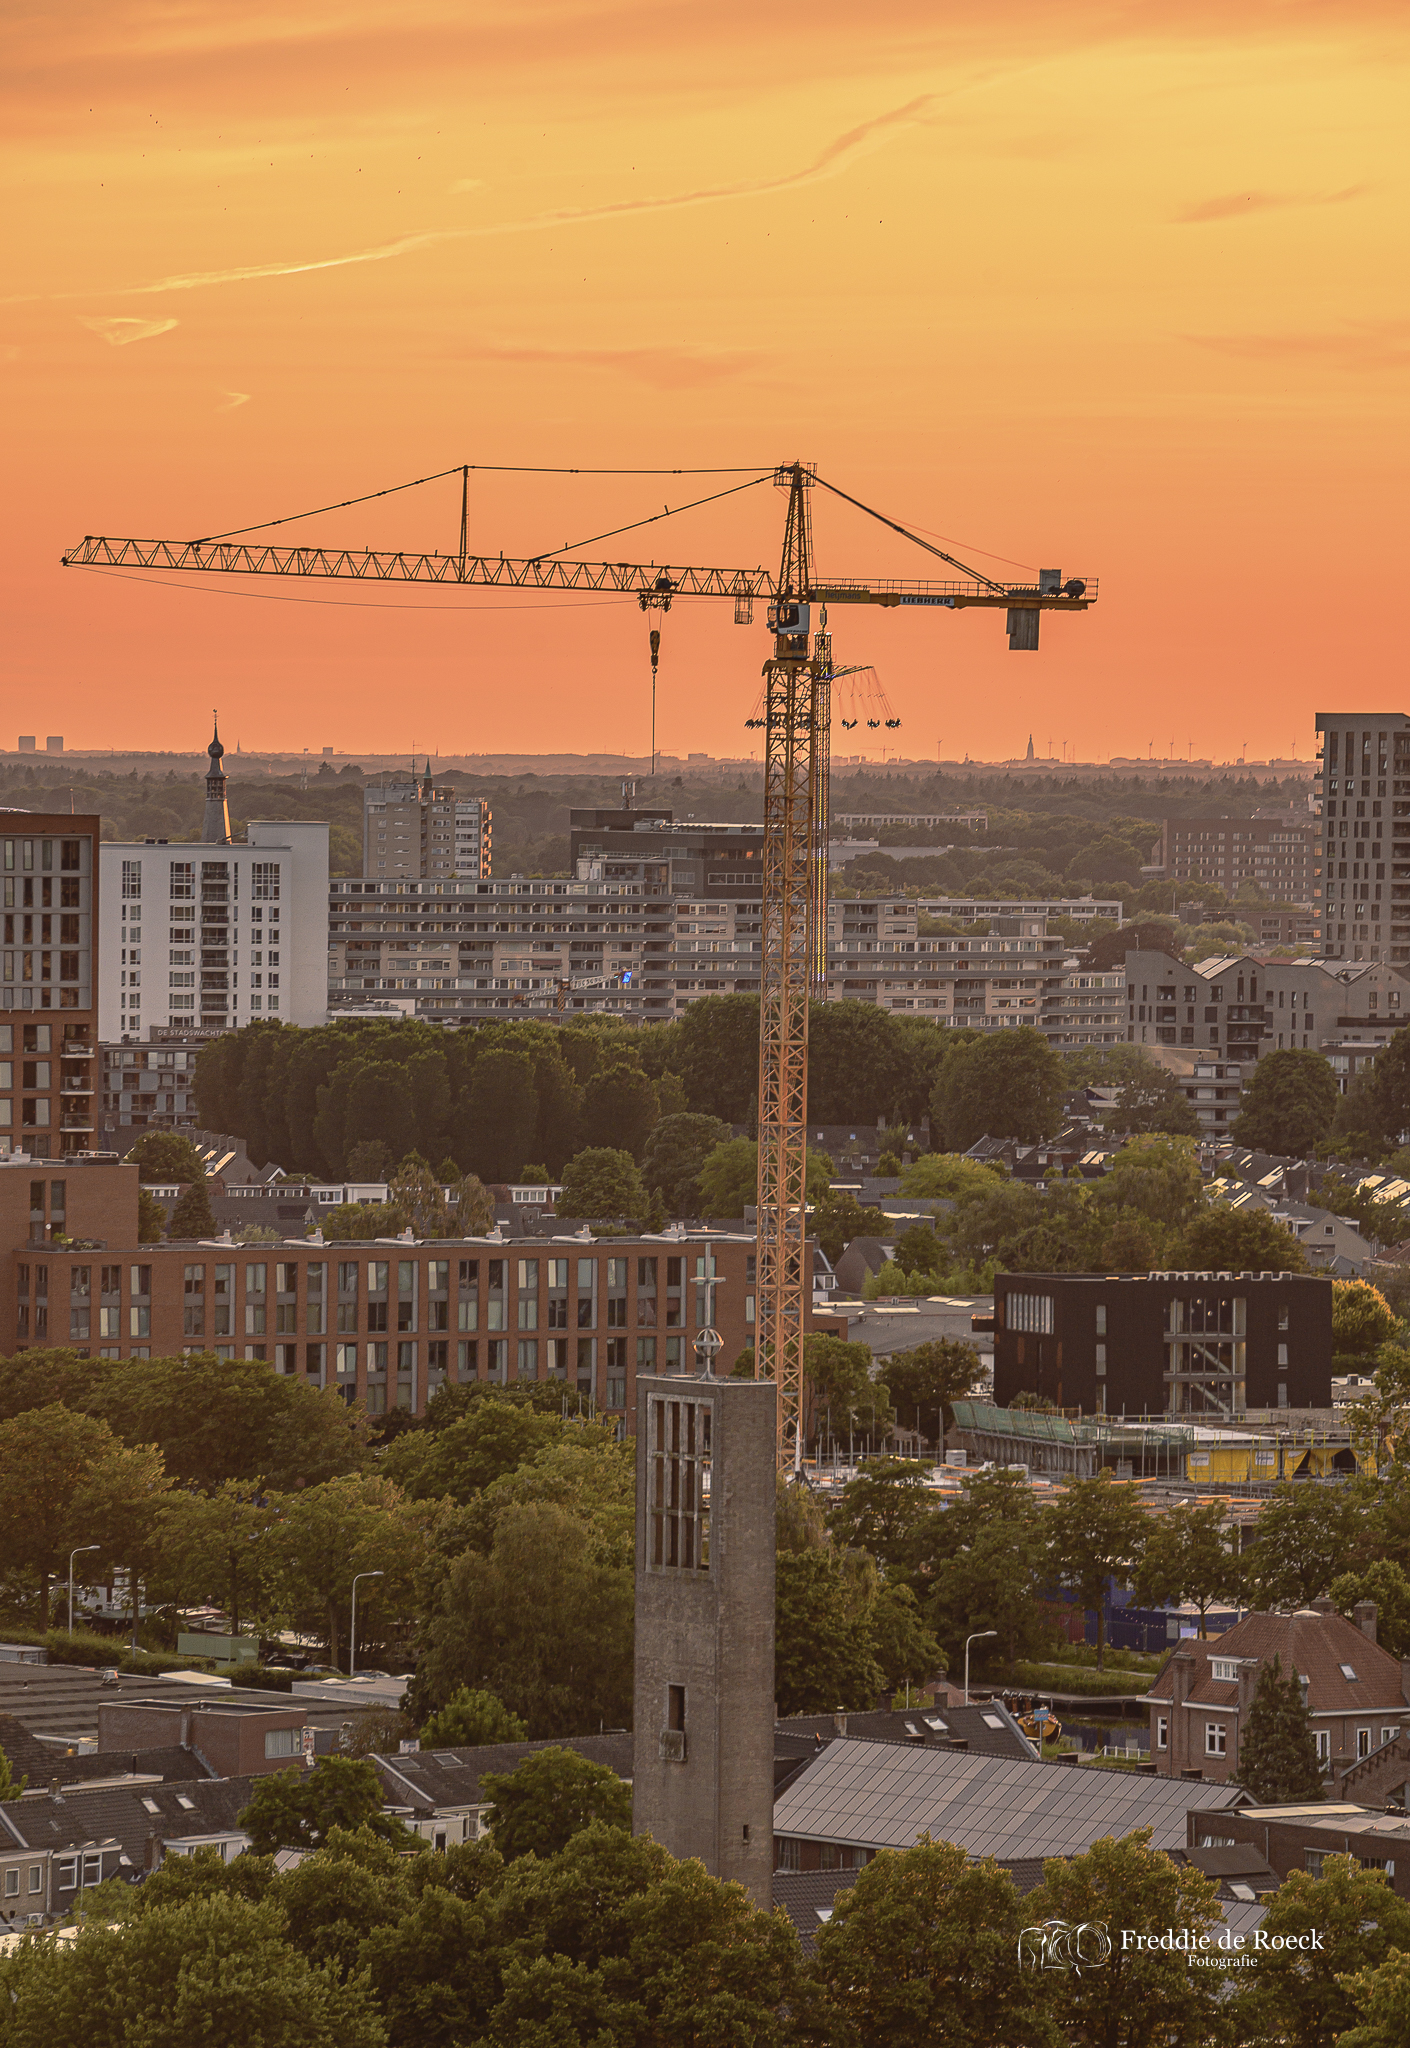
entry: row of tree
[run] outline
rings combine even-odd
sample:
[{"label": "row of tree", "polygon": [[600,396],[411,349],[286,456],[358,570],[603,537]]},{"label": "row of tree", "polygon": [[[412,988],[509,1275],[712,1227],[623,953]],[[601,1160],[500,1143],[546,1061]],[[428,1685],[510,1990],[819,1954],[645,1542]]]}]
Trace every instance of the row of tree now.
[{"label": "row of tree", "polygon": [[[1174,2042],[1275,2048],[1401,2048],[1410,1975],[1410,1909],[1385,1876],[1333,1855],[1319,1879],[1295,1872],[1270,1899],[1255,1969],[1232,1968],[1215,1881],[1151,1848],[1149,1828],[1046,1864],[1039,1889],[1022,1896],[1009,1870],[928,1836],[906,1851],[880,1853],[844,1888],[806,1951],[789,1919],[624,1827],[623,1796],[580,1760],[546,1753],[533,1774],[498,1779],[494,1839],[439,1852],[386,1838],[375,1824],[325,1826],[322,1843],[286,1872],[255,1849],[224,1865],[212,1851],[170,1861],[138,1887],[104,1886],[73,1941],[30,1940],[0,1962],[0,2040],[9,2048],[38,2048],[79,2036],[101,2048],[218,2038],[276,2048],[605,2048],[609,2042],[656,2048],[905,2048],[1149,2048]],[[353,1817],[371,1790],[324,1763],[288,1792],[300,1808]],[[1050,1927],[1112,1930],[1099,1967],[1064,1967],[1042,1947]],[[279,1780],[265,1780],[248,1816],[257,1844],[287,1837]],[[1191,1968],[1190,1950],[1215,1966]]]}]

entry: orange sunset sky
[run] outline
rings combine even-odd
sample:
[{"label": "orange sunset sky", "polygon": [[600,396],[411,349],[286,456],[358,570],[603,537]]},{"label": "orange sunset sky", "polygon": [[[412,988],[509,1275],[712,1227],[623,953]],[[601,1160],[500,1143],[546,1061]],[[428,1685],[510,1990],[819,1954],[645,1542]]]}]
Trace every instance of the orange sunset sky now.
[{"label": "orange sunset sky", "polygon": [[[69,748],[203,745],[212,704],[244,747],[641,752],[647,745],[646,625],[634,603],[218,578],[160,584],[58,566],[83,534],[201,536],[374,490],[461,462],[659,468],[811,460],[845,488],[998,574],[1049,566],[1102,577],[1095,611],[1045,620],[1039,654],[1009,654],[999,616],[833,611],[836,658],[875,664],[914,756],[997,756],[1065,741],[1072,753],[1310,754],[1313,710],[1333,702],[1405,710],[1406,93],[1410,19],[1401,0],[717,0],[707,7],[662,0],[282,0],[69,0],[9,13],[2,80],[8,190],[0,368],[8,382],[3,748],[22,730],[64,732]],[[659,716],[662,747],[741,753],[768,641],[720,605],[679,603],[665,624]],[[520,555],[579,540],[697,493],[678,479],[482,475],[472,480],[471,547]],[[724,564],[776,563],[783,499],[769,485],[586,553]],[[286,529],[283,536],[419,549],[457,545],[459,484],[445,483]],[[833,500],[815,508],[822,571],[928,575],[927,558]]]}]

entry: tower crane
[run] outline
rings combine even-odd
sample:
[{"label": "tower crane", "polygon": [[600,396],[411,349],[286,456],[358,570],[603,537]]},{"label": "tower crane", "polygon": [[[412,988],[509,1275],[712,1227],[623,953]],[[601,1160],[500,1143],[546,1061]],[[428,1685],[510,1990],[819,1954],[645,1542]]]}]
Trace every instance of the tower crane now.
[{"label": "tower crane", "polygon": [[[736,624],[751,624],[755,599],[765,600],[774,650],[765,665],[764,852],[758,1117],[756,1369],[777,1382],[780,1464],[801,1463],[803,1338],[811,1287],[805,1251],[808,1000],[827,941],[817,871],[817,821],[825,817],[832,654],[825,607],[856,604],[932,610],[1002,609],[1011,650],[1036,651],[1043,611],[1086,611],[1098,598],[1097,580],[1041,570],[1035,583],[1007,584],[989,578],[797,462],[759,471],[714,498],[770,482],[788,492],[780,570],[591,561],[562,548],[524,559],[469,552],[469,475],[481,465],[462,464],[416,483],[460,475],[462,486],[459,549],[447,554],[318,547],[249,538],[282,520],[193,541],[88,536],[62,559],[64,566],[190,573],[252,574],[543,591],[601,591],[636,597],[643,611],[665,613],[681,597],[733,598]],[[820,486],[959,572],[949,580],[822,577],[814,567],[811,497]],[[696,506],[682,504],[634,523],[640,527]]]}]

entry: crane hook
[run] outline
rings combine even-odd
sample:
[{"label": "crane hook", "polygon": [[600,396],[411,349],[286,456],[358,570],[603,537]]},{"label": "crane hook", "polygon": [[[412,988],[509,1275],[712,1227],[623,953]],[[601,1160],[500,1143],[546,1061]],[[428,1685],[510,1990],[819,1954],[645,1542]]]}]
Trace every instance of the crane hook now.
[{"label": "crane hook", "polygon": [[649,635],[651,665],[653,678],[657,675],[661,637],[660,628],[651,628]]}]

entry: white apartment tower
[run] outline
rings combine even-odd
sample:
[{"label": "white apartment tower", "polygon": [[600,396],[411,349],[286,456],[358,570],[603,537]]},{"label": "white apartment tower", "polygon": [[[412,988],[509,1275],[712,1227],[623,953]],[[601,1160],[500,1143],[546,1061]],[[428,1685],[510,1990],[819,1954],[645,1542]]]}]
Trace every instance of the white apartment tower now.
[{"label": "white apartment tower", "polygon": [[251,821],[244,844],[231,842],[221,744],[216,737],[211,744],[202,842],[105,842],[100,845],[98,1036],[105,1041],[141,1037],[153,1028],[188,1031],[230,1029],[267,1018],[303,1025],[322,1024],[327,1016],[327,928],[329,833],[327,822]]},{"label": "white apartment tower", "polygon": [[386,880],[412,877],[431,880],[488,879],[491,866],[492,809],[479,799],[461,797],[451,788],[437,788],[431,781],[429,760],[424,774],[367,784],[364,793],[364,877]]},{"label": "white apartment tower", "polygon": [[1321,823],[1320,896],[1322,955],[1328,960],[1410,962],[1410,719],[1398,713],[1319,713]]}]

